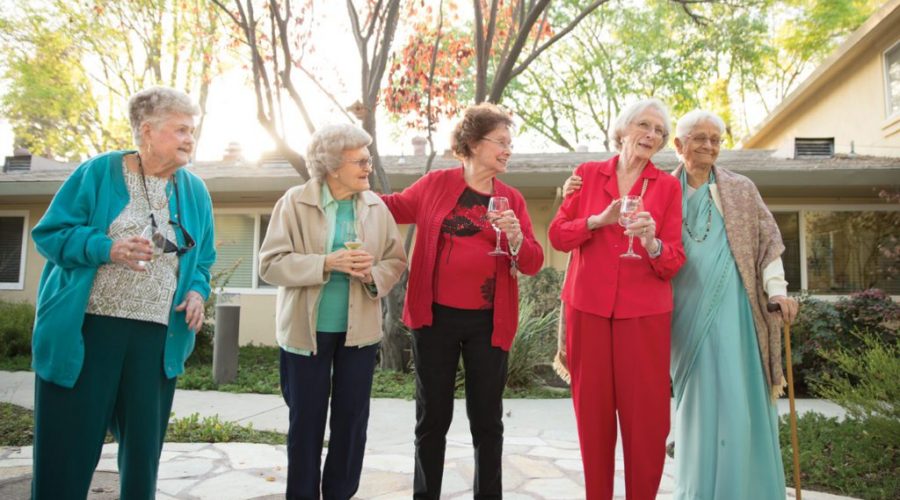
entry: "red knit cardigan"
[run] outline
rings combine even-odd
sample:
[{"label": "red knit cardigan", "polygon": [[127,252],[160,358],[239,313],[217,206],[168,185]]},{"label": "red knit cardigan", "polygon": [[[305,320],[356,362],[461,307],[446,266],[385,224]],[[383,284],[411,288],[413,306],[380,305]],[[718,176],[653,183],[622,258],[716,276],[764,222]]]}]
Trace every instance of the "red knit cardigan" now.
[{"label": "red knit cardigan", "polygon": [[[434,281],[437,262],[438,244],[442,222],[456,205],[466,186],[462,167],[431,171],[402,192],[381,196],[398,224],[416,224],[416,240],[412,256],[403,316],[403,322],[412,330],[432,325],[432,306],[434,295]],[[518,291],[517,278],[510,274],[511,257],[500,255],[497,259],[497,270],[494,303],[492,345],[509,351],[516,333],[518,322]],[[494,178],[494,195],[508,198],[510,207],[519,219],[524,238],[516,259],[518,270],[531,276],[539,271],[543,262],[543,250],[540,244],[536,241],[524,198],[519,191]],[[501,244],[508,252],[508,242],[504,237]]]}]

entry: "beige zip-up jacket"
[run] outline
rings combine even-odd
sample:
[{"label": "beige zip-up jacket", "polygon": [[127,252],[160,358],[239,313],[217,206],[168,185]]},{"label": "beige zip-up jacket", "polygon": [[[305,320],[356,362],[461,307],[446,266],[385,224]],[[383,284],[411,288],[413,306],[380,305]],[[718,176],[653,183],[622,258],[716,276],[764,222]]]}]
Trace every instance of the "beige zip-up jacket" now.
[{"label": "beige zip-up jacket", "polygon": [[[316,331],[318,303],[323,286],[328,282],[330,274],[324,270],[328,229],[321,198],[322,182],[311,180],[305,184],[289,189],[276,204],[273,210],[266,235],[260,249],[260,276],[267,282],[278,286],[276,306],[276,339],[281,347],[317,352]],[[355,212],[363,231],[363,248],[375,257],[372,273],[377,294],[355,278],[350,280],[348,323],[345,346],[369,345],[378,341],[383,337],[381,299],[396,285],[407,265],[407,260],[398,228],[386,206],[377,195],[369,190],[356,195]]]}]

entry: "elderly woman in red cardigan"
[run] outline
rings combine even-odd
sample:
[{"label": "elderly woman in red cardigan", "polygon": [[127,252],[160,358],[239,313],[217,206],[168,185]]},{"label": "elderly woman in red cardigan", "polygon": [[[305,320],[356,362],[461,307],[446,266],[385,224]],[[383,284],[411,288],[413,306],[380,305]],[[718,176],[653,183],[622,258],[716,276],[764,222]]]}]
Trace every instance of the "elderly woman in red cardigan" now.
[{"label": "elderly woman in red cardigan", "polygon": [[[639,500],[655,498],[663,469],[666,436],[669,430],[670,395],[669,382],[670,332],[673,302],[671,280],[685,260],[681,239],[681,189],[677,180],[655,168],[650,158],[666,144],[671,124],[665,106],[654,98],[635,103],[624,110],[615,123],[614,138],[619,154],[604,162],[588,162],[576,168],[575,175],[581,177],[581,188],[566,198],[550,226],[549,235],[553,248],[572,253],[562,294],[565,319],[565,344],[560,359],[567,359],[583,461],[587,499],[612,499],[618,420],[623,440],[627,498]],[[642,206],[619,225],[625,195],[639,197]],[[638,258],[622,258],[632,237]]]},{"label": "elderly woman in red cardigan", "polygon": [[[456,168],[432,171],[400,193],[382,197],[398,224],[416,223],[416,235],[403,317],[404,323],[413,330],[413,352],[416,369],[416,405],[414,498],[438,499],[440,495],[447,433],[452,419],[456,373],[461,355],[465,369],[466,402],[475,453],[475,476],[474,493],[476,498],[501,498],[501,461],[503,440],[502,397],[507,376],[508,353],[516,333],[518,318],[517,271],[533,275],[542,267],[543,251],[535,239],[523,195],[496,177],[506,171],[512,148],[509,115],[497,106],[485,103],[468,108],[452,134],[452,149],[463,164]],[[509,201],[506,209],[489,211],[490,200],[501,197]]]}]

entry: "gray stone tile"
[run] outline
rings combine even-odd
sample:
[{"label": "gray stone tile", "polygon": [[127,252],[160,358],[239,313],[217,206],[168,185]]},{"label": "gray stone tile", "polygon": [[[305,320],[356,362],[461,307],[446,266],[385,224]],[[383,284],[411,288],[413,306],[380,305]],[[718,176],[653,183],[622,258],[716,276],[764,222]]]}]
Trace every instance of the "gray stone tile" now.
[{"label": "gray stone tile", "polygon": [[244,500],[260,496],[283,493],[285,488],[284,483],[268,480],[264,477],[241,471],[233,471],[206,479],[190,489],[189,494],[202,499],[231,500]]}]

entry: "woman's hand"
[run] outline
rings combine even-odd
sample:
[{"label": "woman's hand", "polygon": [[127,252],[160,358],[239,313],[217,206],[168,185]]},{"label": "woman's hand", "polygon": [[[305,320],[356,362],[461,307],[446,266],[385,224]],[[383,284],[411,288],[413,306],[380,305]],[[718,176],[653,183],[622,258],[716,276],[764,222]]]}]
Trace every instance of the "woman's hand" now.
[{"label": "woman's hand", "polygon": [[659,243],[656,237],[656,224],[649,212],[644,211],[636,214],[634,222],[628,225],[625,232],[626,236],[633,236],[637,237],[644,248],[651,254],[655,254],[659,249],[658,247]]},{"label": "woman's hand", "polygon": [[512,248],[520,244],[522,237],[522,233],[520,223],[513,210],[507,210],[493,215],[489,214],[488,216],[491,223],[497,226],[502,232],[506,234],[509,243]]},{"label": "woman's hand", "polygon": [[613,224],[617,224],[620,213],[621,199],[614,200],[599,214],[592,215],[587,218],[587,225],[589,230],[594,230],[607,225]]},{"label": "woman's hand", "polygon": [[364,280],[366,276],[371,274],[372,266],[374,262],[374,257],[365,250],[338,250],[327,255],[325,263],[325,271],[328,272],[334,270],[345,273],[360,280]]},{"label": "woman's hand", "polygon": [[135,271],[146,271],[146,268],[138,263],[151,261],[152,254],[152,249],[150,241],[144,238],[137,236],[124,238],[114,241],[110,251],[110,261],[122,264]]},{"label": "woman's hand", "polygon": [[176,311],[186,311],[186,316],[185,320],[189,329],[196,333],[202,326],[205,314],[204,309],[204,301],[202,297],[198,292],[192,290],[187,293],[183,302],[176,307]]},{"label": "woman's hand", "polygon": [[795,320],[799,310],[799,304],[795,299],[781,295],[769,297],[770,302],[779,304],[780,308],[780,312],[782,319],[786,324],[790,324]]},{"label": "woman's hand", "polygon": [[565,181],[563,188],[563,197],[565,198],[569,196],[582,187],[582,178],[579,176],[574,174]]}]

